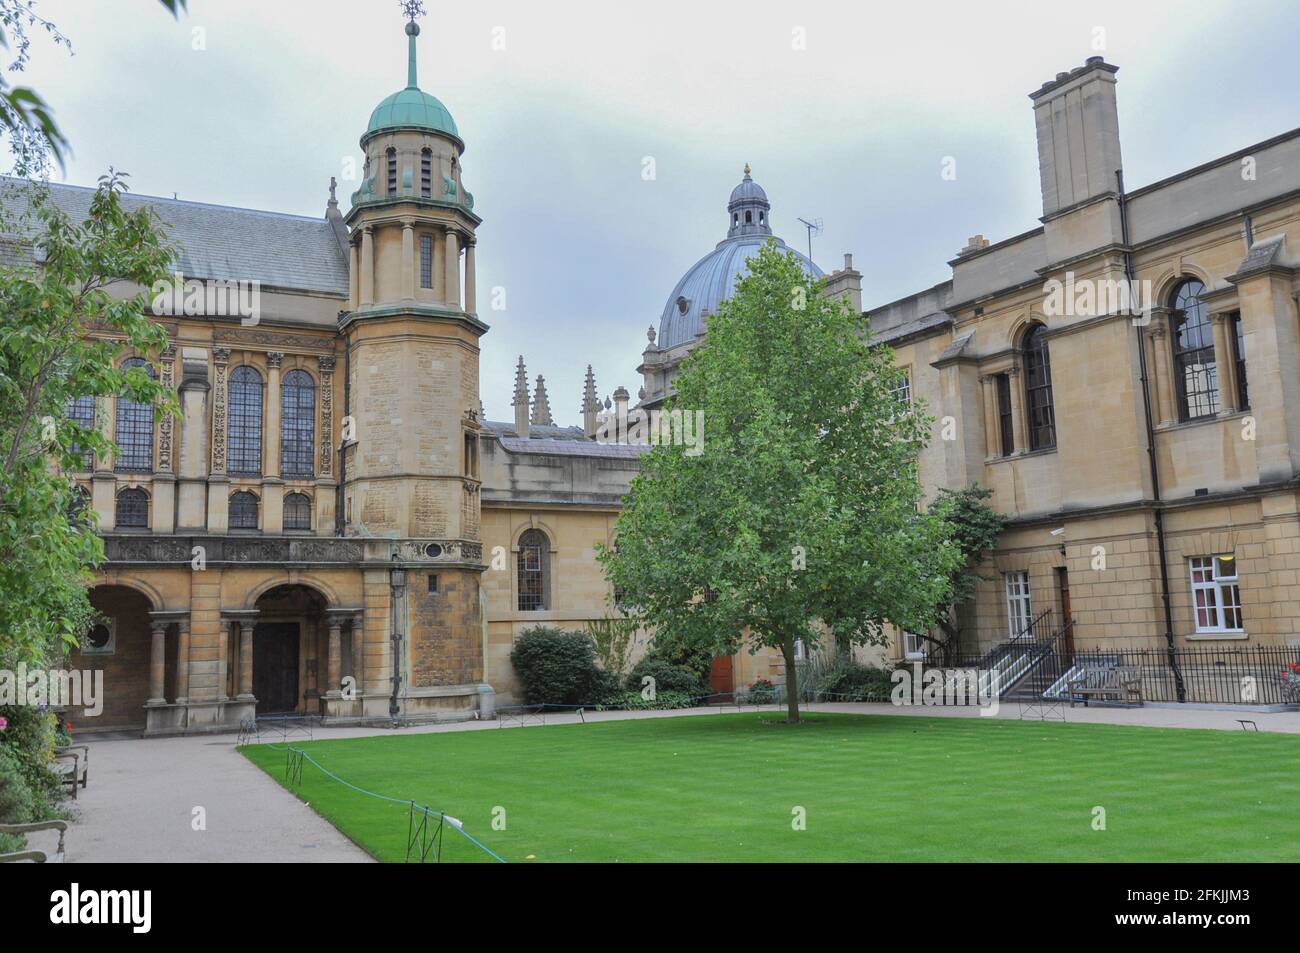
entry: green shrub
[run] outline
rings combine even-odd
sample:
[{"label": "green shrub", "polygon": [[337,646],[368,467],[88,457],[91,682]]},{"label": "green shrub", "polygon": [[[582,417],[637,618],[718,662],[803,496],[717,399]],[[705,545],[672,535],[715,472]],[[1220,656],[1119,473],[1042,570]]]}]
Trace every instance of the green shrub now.
[{"label": "green shrub", "polygon": [[761,678],[753,683],[744,695],[747,700],[754,704],[762,704],[775,703],[779,698],[779,694],[774,684],[769,679]]},{"label": "green shrub", "polygon": [[657,692],[656,697],[652,700],[642,698],[640,691],[628,691],[620,694],[603,707],[633,711],[640,710],[671,710],[695,707],[697,700],[691,694],[677,691]]},{"label": "green shrub", "polygon": [[676,664],[657,654],[651,653],[641,659],[632,669],[625,681],[627,691],[639,694],[642,689],[644,676],[649,676],[655,679],[655,690],[657,694],[677,692],[695,696],[709,695],[708,685],[693,669]]},{"label": "green shrub", "polygon": [[592,641],[586,633],[565,631],[554,627],[539,626],[523,633],[516,642],[511,653],[511,661],[524,688],[524,700],[528,704],[577,705],[593,703],[596,699],[594,693],[608,685],[596,663]]},{"label": "green shrub", "polygon": [[838,701],[888,701],[891,691],[890,670],[866,665],[841,658],[824,671],[815,686],[815,700]]}]

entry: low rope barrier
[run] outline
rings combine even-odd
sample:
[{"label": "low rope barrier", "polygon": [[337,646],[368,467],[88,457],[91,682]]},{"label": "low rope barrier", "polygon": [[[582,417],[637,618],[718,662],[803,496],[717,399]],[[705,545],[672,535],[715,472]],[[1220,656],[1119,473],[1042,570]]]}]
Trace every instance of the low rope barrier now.
[{"label": "low rope barrier", "polygon": [[[423,864],[431,851],[434,855],[434,862],[441,862],[442,833],[448,826],[498,862],[507,863],[504,859],[466,831],[459,819],[409,799],[396,798],[361,788],[324,767],[304,750],[286,744],[286,781],[296,787],[301,785],[303,762],[309,763],[330,779],[359,794],[394,804],[408,805],[408,829],[406,862],[410,862],[412,851],[416,850]],[[437,817],[437,827],[431,832],[428,827],[430,819]],[[418,814],[422,818],[417,827],[415,819]],[[279,749],[281,745],[269,744],[272,749]]]}]

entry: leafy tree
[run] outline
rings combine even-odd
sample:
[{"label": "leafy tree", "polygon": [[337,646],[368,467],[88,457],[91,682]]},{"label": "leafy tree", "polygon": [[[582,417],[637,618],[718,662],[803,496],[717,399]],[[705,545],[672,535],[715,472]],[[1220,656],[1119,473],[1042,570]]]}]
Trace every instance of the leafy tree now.
[{"label": "leafy tree", "polygon": [[947,541],[944,521],[921,511],[916,459],[931,423],[921,409],[895,396],[901,377],[888,348],[873,346],[848,303],[822,295],[822,286],[770,242],[750,263],[750,272],[710,321],[704,344],[683,364],[672,409],[703,412],[704,440],[700,454],[680,441],[659,444],[647,453],[617,522],[618,550],[603,548],[600,556],[614,585],[656,631],[655,645],[707,646],[714,654],[731,654],[742,644],[779,648],[785,659],[789,721],[799,720],[795,642],[814,647],[825,634],[850,644],[883,644],[886,624],[929,628],[962,554]]},{"label": "leafy tree", "polygon": [[[46,155],[52,155],[61,164],[69,143],[54,119],[51,107],[30,87],[11,85],[4,75],[0,73],[0,127],[8,133],[17,163],[16,174],[26,176],[44,171]],[[0,0],[0,46],[13,51],[14,58],[7,67],[7,72],[22,72],[28,63],[30,50],[29,30],[43,30],[55,44],[71,50],[71,41],[51,22],[36,13],[36,0]],[[188,0],[159,0],[175,17],[186,10]]]},{"label": "leafy tree", "polygon": [[34,661],[61,639],[76,645],[91,614],[85,590],[88,569],[102,560],[102,544],[95,532],[94,519],[66,471],[80,469],[87,450],[105,456],[113,447],[97,426],[82,426],[67,416],[76,398],[121,395],[174,412],[175,400],[157,380],[136,367],[125,371],[115,361],[125,349],[155,359],[167,342],[165,330],[146,316],[147,291],[126,295],[131,286],[147,289],[166,277],[174,255],[151,208],[127,211],[121,202],[122,176],[113,173],[101,179],[85,222],[75,222],[43,197],[40,187],[11,185],[5,190],[5,202],[28,201],[36,231],[28,236],[39,262],[0,268],[0,651]]},{"label": "leafy tree", "polygon": [[979,574],[978,567],[995,547],[1005,525],[1005,518],[983,501],[992,496],[992,490],[973,484],[959,490],[941,489],[931,511],[949,524],[951,538],[961,551],[963,561],[950,573],[947,603],[937,615],[935,629],[918,634],[939,650],[944,666],[949,664],[960,643],[959,608],[974,597],[977,585],[989,579]]}]

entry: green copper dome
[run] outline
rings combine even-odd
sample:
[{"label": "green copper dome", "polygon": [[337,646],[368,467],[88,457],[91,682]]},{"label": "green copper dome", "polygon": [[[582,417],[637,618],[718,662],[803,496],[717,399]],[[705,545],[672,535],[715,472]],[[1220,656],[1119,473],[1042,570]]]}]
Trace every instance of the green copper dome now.
[{"label": "green copper dome", "polygon": [[366,135],[385,130],[404,128],[419,128],[460,138],[455,122],[446,107],[435,97],[416,88],[408,87],[385,98],[373,111],[367,128]]},{"label": "green copper dome", "polygon": [[385,98],[373,111],[364,138],[381,131],[416,128],[444,134],[459,140],[460,136],[451,114],[437,98],[418,89],[416,58],[416,39],[420,31],[418,25],[412,21],[405,26],[408,39],[408,82],[405,88]]}]

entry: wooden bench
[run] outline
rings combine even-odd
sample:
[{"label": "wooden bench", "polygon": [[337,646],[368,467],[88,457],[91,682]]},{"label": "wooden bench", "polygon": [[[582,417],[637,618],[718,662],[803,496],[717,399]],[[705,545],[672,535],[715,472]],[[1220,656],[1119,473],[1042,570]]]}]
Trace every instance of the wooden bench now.
[{"label": "wooden bench", "polygon": [[77,799],[78,789],[88,785],[88,762],[89,748],[85,745],[66,745],[55,749],[56,769],[62,777],[62,782],[71,786],[73,799]]},{"label": "wooden bench", "polygon": [[1139,705],[1143,704],[1140,669],[1135,666],[1110,666],[1102,667],[1090,666],[1082,668],[1079,674],[1069,679],[1066,692],[1071,696],[1071,707],[1075,707],[1080,696],[1086,705],[1090,698],[1111,699],[1125,703]]},{"label": "wooden bench", "polygon": [[0,834],[26,835],[37,831],[54,830],[59,831],[57,851],[51,854],[41,850],[30,848],[25,850],[0,854],[0,863],[11,862],[62,863],[65,858],[65,835],[69,824],[62,820],[49,820],[37,822],[18,824],[0,824]]}]

